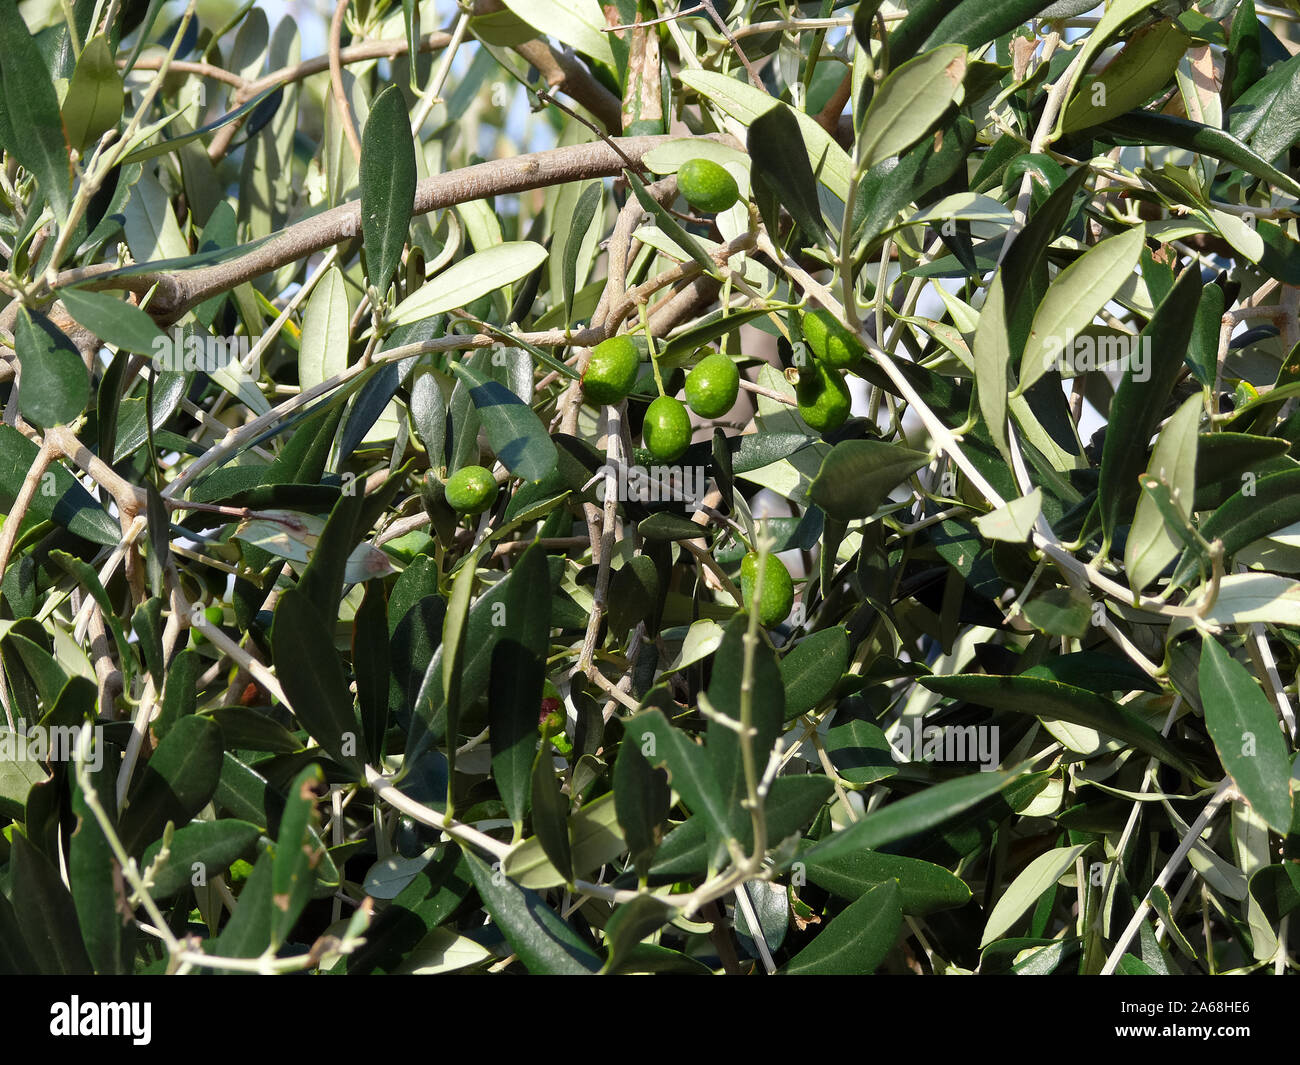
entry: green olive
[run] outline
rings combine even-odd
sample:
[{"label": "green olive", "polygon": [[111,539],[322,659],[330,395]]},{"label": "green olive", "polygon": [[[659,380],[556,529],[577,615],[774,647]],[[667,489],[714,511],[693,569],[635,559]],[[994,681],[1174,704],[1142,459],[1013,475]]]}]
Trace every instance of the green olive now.
[{"label": "green olive", "polygon": [[[763,584],[758,604],[758,615],[760,623],[766,628],[774,628],[788,617],[793,605],[794,594],[792,577],[780,559],[774,554],[767,554]],[[744,558],[741,565],[741,593],[747,609],[752,609],[758,569],[759,554],[751,551]]]},{"label": "green olive", "polygon": [[739,390],[739,371],[728,356],[714,353],[705,357],[688,374],[685,384],[685,393],[687,402],[696,414],[704,418],[717,418],[727,413],[734,406]]},{"label": "green olive", "polygon": [[[205,619],[209,624],[220,627],[224,619],[224,612],[221,606],[213,604],[204,608],[202,612]],[[208,643],[208,636],[196,627],[192,627],[191,632],[190,645],[195,647]]]},{"label": "green olive", "polygon": [[689,415],[684,404],[670,396],[660,396],[650,403],[646,413],[642,431],[645,444],[655,459],[662,461],[672,461],[680,457],[690,444],[692,429]]},{"label": "green olive", "polygon": [[640,353],[631,338],[624,333],[600,342],[592,350],[588,364],[582,378],[584,399],[589,403],[597,406],[617,404],[630,393],[636,382],[640,361]]},{"label": "green olive", "polygon": [[460,513],[468,515],[476,515],[489,508],[496,498],[498,490],[497,482],[489,470],[481,466],[472,465],[460,468],[446,483],[445,496],[447,503]]},{"label": "green olive", "polygon": [[712,160],[697,158],[682,164],[677,173],[678,187],[683,196],[692,207],[708,213],[716,213],[732,207],[739,200],[739,190],[735,180],[725,168]]},{"label": "green olive", "polygon": [[816,432],[825,433],[837,429],[847,420],[851,406],[851,398],[841,371],[827,368],[820,360],[814,362],[800,370],[796,391],[797,409],[806,424]]},{"label": "green olive", "polygon": [[866,352],[857,338],[824,308],[802,314],[801,323],[804,336],[815,357],[835,369],[848,369]]}]

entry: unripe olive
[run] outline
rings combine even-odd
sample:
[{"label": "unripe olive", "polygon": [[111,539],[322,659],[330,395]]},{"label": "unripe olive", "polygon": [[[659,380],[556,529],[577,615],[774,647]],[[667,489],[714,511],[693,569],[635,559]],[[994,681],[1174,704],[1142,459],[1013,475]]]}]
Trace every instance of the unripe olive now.
[{"label": "unripe olive", "polygon": [[[766,628],[774,628],[788,617],[793,605],[794,594],[792,577],[780,559],[774,554],[767,554],[765,562],[763,585],[758,604],[758,615],[760,623]],[[750,551],[741,563],[741,592],[747,609],[753,609],[754,591],[757,580],[759,556],[757,552]]]}]

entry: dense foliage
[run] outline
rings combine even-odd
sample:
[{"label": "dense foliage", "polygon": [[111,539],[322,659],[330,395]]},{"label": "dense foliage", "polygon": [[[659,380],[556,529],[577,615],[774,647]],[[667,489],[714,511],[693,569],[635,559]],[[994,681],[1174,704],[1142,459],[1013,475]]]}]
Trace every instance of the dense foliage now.
[{"label": "dense foliage", "polygon": [[316,16],[234,1],[30,0],[0,5],[0,507],[0,972],[272,972],[1281,973],[1296,966],[1289,915],[1300,901],[1293,771],[1300,627],[1300,180],[1298,16],[1246,0],[960,0],[672,3],[655,0],[343,0]]}]

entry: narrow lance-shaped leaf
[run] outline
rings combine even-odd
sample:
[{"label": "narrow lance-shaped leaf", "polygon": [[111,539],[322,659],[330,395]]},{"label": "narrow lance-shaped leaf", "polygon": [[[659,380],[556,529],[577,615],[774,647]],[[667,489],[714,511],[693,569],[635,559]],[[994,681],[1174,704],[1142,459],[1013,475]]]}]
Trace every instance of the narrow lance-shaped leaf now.
[{"label": "narrow lance-shaped leaf", "polygon": [[1075,358],[1077,351],[1076,340],[1136,269],[1144,243],[1144,228],[1139,225],[1092,247],[1056,277],[1035,314],[1020,364],[1019,391],[1026,391],[1061,358]]},{"label": "narrow lance-shaped leaf", "polygon": [[1001,710],[1007,710],[1080,725],[1124,742],[1197,780],[1203,779],[1204,767],[1198,764],[1197,751],[1181,741],[1162,735],[1127,708],[1091,691],[1040,677],[963,674],[951,676],[921,678],[922,685],[933,692]]},{"label": "narrow lance-shaped leaf", "polygon": [[151,893],[158,899],[168,898],[190,887],[197,863],[209,878],[224,871],[253,845],[261,833],[260,827],[233,817],[224,817],[216,821],[195,821],[174,831],[166,860],[156,866],[154,862],[162,847],[162,840],[148,846],[141,860],[141,869],[152,869]]},{"label": "narrow lance-shaped leaf", "polygon": [[1225,768],[1246,800],[1276,833],[1286,835],[1292,823],[1292,797],[1290,791],[1290,755],[1279,727],[1277,714],[1253,675],[1227,653],[1215,638],[1207,635],[1203,640],[1198,676],[1198,688],[1207,727]]},{"label": "narrow lance-shaped leaf", "polygon": [[1090,845],[1084,844],[1071,847],[1058,848],[1038,856],[1021,872],[1000,897],[989,916],[980,943],[981,948],[998,939],[1031,907],[1038,898],[1075,865],[1076,861]]},{"label": "narrow lance-shaped leaf", "polygon": [[720,852],[725,853],[724,842],[730,831],[730,807],[724,792],[715,767],[711,764],[705,751],[680,730],[673,727],[659,710],[650,710],[633,716],[624,723],[628,740],[638,744],[651,766],[666,766],[671,785],[682,797],[692,812],[703,819],[709,830],[712,860],[717,861]]},{"label": "narrow lance-shaped leaf", "polygon": [[298,589],[292,588],[283,592],[276,607],[271,635],[272,653],[278,679],[288,697],[295,716],[316,742],[336,761],[358,774],[368,757],[358,725],[338,653],[334,650],[332,631],[323,623],[318,607]]},{"label": "narrow lance-shaped leaf", "polygon": [[832,692],[849,665],[850,645],[848,633],[844,626],[836,626],[813,634],[799,642],[781,658],[780,671],[785,691],[785,719],[789,720],[812,709]]},{"label": "narrow lance-shaped leaf", "polygon": [[899,841],[927,832],[955,817],[967,809],[1007,788],[1017,778],[1015,773],[990,772],[977,774],[944,782],[876,810],[848,828],[833,834],[807,853],[811,856],[815,854],[821,861],[864,849],[879,850]]},{"label": "narrow lance-shaped leaf", "polygon": [[463,363],[455,362],[452,367],[469,389],[469,397],[480,416],[490,444],[499,461],[517,476],[529,481],[539,481],[552,472],[558,459],[558,453],[550,435],[535,412],[500,382],[484,376]]},{"label": "narrow lance-shaped leaf", "polygon": [[534,974],[579,975],[598,972],[602,961],[543,900],[536,892],[521,888],[496,872],[475,855],[466,853],[471,875],[485,907],[523,964]]},{"label": "narrow lance-shaped leaf", "polygon": [[209,802],[215,792],[221,772],[223,744],[220,728],[205,717],[187,716],[175,724],[144,767],[130,792],[121,815],[119,832],[123,846],[131,856],[139,856],[149,844],[159,837],[168,821],[181,828]]},{"label": "narrow lance-shaped leaf", "polygon": [[613,776],[614,798],[618,820],[626,838],[630,854],[639,876],[645,877],[658,842],[658,831],[669,811],[670,791],[665,771],[651,768],[638,743],[629,739],[620,745]]},{"label": "narrow lance-shaped leaf", "polygon": [[[182,135],[139,147],[128,153],[121,162],[125,164],[136,163],[167,154],[226,126],[252,115],[260,109],[265,113],[268,104],[278,108],[279,99],[283,97],[283,86],[277,86],[266,90],[235,109],[207,124]],[[146,39],[142,37],[141,44]]]},{"label": "narrow lance-shaped leaf", "polygon": [[885,502],[891,492],[915,471],[927,465],[930,460],[926,453],[878,440],[851,440],[837,443],[824,460],[809,489],[809,497],[830,516],[845,521],[869,517]]},{"label": "narrow lance-shaped leaf", "polygon": [[[70,887],[87,953],[96,973],[117,975],[128,972],[136,932],[130,917],[121,874],[102,827],[87,803],[79,778],[73,778],[72,808],[78,822],[68,844],[68,871]],[[88,777],[111,824],[116,820],[116,806],[109,760],[103,759],[98,772],[88,768]]]},{"label": "narrow lance-shaped leaf", "polygon": [[573,211],[570,229],[563,250],[562,276],[565,317],[566,323],[572,324],[573,300],[577,274],[577,261],[582,246],[596,212],[602,201],[602,188],[599,182],[593,182],[584,188]]},{"label": "narrow lance-shaped leaf", "polygon": [[62,289],[58,294],[72,317],[102,340],[127,351],[148,355],[157,354],[168,339],[149,316],[137,307],[105,293],[75,289]]},{"label": "narrow lance-shaped leaf", "polygon": [[531,795],[533,825],[537,838],[550,862],[567,883],[572,883],[574,875],[572,847],[569,825],[569,801],[562,791],[554,766],[548,743],[539,747],[532,767],[530,791]]},{"label": "narrow lance-shaped leaf", "polygon": [[14,829],[10,843],[9,868],[13,908],[20,921],[19,927],[40,975],[91,975],[92,967],[81,938],[74,901],[54,865],[20,830]]},{"label": "narrow lance-shaped leaf", "polygon": [[1012,244],[990,286],[978,320],[973,347],[974,363],[978,401],[993,443],[1009,464],[1007,425],[1009,368],[1024,349],[1033,309],[1029,295],[1034,277],[1044,270],[1046,251],[1069,216],[1075,196],[1088,177],[1088,169],[1080,167],[1064,182],[1033,215]]},{"label": "narrow lance-shaped leaf", "polygon": [[428,281],[398,305],[389,319],[389,325],[403,325],[437,314],[461,308],[490,293],[527,275],[547,258],[547,251],[542,245],[528,241],[515,241],[500,244],[462,259]]},{"label": "narrow lance-shaped leaf", "polygon": [[752,176],[756,190],[775,198],[788,212],[809,240],[822,241],[826,234],[818,198],[813,163],[794,114],[785,106],[777,105],[756,119],[749,127],[747,145],[752,162]]},{"label": "narrow lance-shaped leaf", "polygon": [[89,376],[81,355],[68,337],[43,314],[31,315],[25,307],[19,307],[15,327],[15,345],[22,374],[18,405],[25,419],[43,428],[71,423],[84,411],[89,397]]},{"label": "narrow lance-shaped leaf", "polygon": [[376,758],[382,757],[384,738],[387,731],[389,687],[392,665],[389,631],[386,618],[387,606],[383,582],[379,580],[366,581],[364,597],[354,619],[352,642],[352,657],[358,696],[358,702],[367,749],[374,752]]},{"label": "narrow lance-shaped leaf", "polygon": [[902,926],[902,912],[898,882],[890,879],[861,896],[833,918],[809,945],[803,948],[781,971],[788,975],[860,975],[873,973],[893,947]]},{"label": "narrow lance-shaped leaf", "polygon": [[347,368],[349,309],[344,277],[338,267],[330,267],[309,296],[303,318],[298,361],[300,387],[305,389],[318,385]]},{"label": "narrow lance-shaped leaf", "polygon": [[124,87],[107,41],[101,34],[86,43],[77,62],[62,109],[62,118],[70,145],[83,153],[106,131],[116,128],[122,116]]},{"label": "narrow lance-shaped leaf", "polygon": [[57,219],[61,222],[66,221],[71,201],[70,183],[71,168],[57,96],[38,44],[29,31],[16,3],[0,4],[0,35],[5,47],[5,61],[0,73],[0,84],[9,127],[13,135],[12,142],[5,145],[6,150],[34,174]]},{"label": "narrow lance-shaped leaf", "polygon": [[369,280],[381,293],[385,293],[400,261],[413,209],[417,177],[414,144],[405,102],[399,86],[389,85],[372,103],[363,134],[360,165],[361,220]]},{"label": "narrow lance-shaped leaf", "polygon": [[489,690],[489,725],[492,742],[492,772],[512,823],[522,826],[537,741],[550,631],[551,598],[545,552],[536,543],[524,552],[505,580],[503,605],[504,631],[492,652],[493,665]]},{"label": "narrow lance-shaped leaf", "polygon": [[314,827],[316,797],[325,790],[325,777],[319,766],[314,764],[300,772],[289,787],[288,800],[281,820],[272,872],[272,945],[277,946],[285,941],[310,897],[313,884],[311,872],[323,853],[314,844],[310,829]]},{"label": "narrow lance-shaped leaf", "polygon": [[954,100],[960,102],[967,63],[967,49],[961,45],[945,45],[909,61],[893,70],[873,95],[858,148],[864,167],[869,168],[891,156],[899,154],[921,138],[943,114]]},{"label": "narrow lance-shaped leaf", "polygon": [[1128,367],[1111,403],[1098,484],[1098,495],[1103,531],[1109,542],[1122,518],[1128,515],[1139,493],[1138,474],[1147,467],[1146,446],[1162,417],[1167,397],[1184,365],[1181,353],[1186,351],[1199,303],[1201,284],[1199,267],[1194,263],[1184,271],[1139,336],[1138,343],[1143,365]]},{"label": "narrow lance-shaped leaf", "polygon": [[[453,582],[452,591],[444,619],[441,652],[441,685],[446,717],[448,776],[446,809],[449,816],[453,812],[455,764],[458,741],[458,728],[464,677],[463,662],[465,658],[471,603],[479,558],[483,547],[482,542],[464,558]],[[432,659],[429,670],[434,668]]]},{"label": "narrow lance-shaped leaf", "polygon": [[[1154,448],[1148,474],[1160,479],[1168,488],[1172,502],[1186,514],[1193,506],[1196,475],[1197,432],[1203,401],[1202,395],[1193,395],[1187,399],[1161,431]],[[1125,548],[1125,565],[1131,587],[1138,593],[1157,576],[1179,553],[1182,541],[1170,529],[1155,499],[1145,492],[1138,501]]]}]

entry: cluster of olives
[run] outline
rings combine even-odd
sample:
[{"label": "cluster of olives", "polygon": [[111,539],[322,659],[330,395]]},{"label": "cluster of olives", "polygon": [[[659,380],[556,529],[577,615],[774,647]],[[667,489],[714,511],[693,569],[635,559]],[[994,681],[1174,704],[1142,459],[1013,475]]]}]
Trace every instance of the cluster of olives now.
[{"label": "cluster of olives", "polygon": [[823,309],[802,314],[801,323],[805,340],[814,357],[812,361],[799,368],[796,386],[797,408],[801,417],[815,432],[826,433],[839,428],[849,416],[851,401],[843,371],[851,366],[864,354],[864,350],[854,335]]},{"label": "cluster of olives", "polygon": [[[688,374],[685,385],[686,404],[671,396],[660,396],[649,404],[643,424],[643,442],[653,458],[663,461],[674,461],[689,445],[692,431],[687,405],[700,417],[716,418],[726,413],[735,403],[739,389],[739,372],[729,356],[715,353],[706,356]],[[617,403],[627,396],[635,384],[640,358],[639,351],[629,336],[621,334],[601,342],[593,348],[583,379],[584,396],[588,402],[598,405]]]},{"label": "cluster of olives", "polygon": [[[688,372],[684,387],[685,402],[662,394],[648,405],[642,428],[643,443],[651,459],[668,463],[680,457],[690,445],[692,426],[688,408],[701,418],[713,420],[729,412],[738,398],[740,376],[734,361],[723,353],[708,353]],[[802,334],[815,359],[799,367],[795,377],[797,410],[808,426],[819,434],[836,430],[848,417],[851,402],[843,373],[864,354],[855,336],[824,311],[816,310],[802,315]],[[630,336],[621,333],[594,346],[582,379],[584,400],[595,406],[619,404],[635,387],[642,356]],[[756,610],[760,622],[769,629],[785,620],[793,606],[794,588],[790,573],[774,553],[765,557],[762,594],[754,603],[760,555],[750,551],[741,564],[741,593],[747,610]],[[693,159],[682,165],[677,174],[679,191],[694,210],[714,213],[731,208],[739,199],[738,185],[726,169],[709,159]],[[438,487],[447,504],[460,515],[474,516],[488,509],[498,496],[498,485],[490,471],[481,466],[464,466]]]},{"label": "cluster of olives", "polygon": [[[799,414],[811,429],[822,434],[839,428],[850,414],[851,398],[843,373],[863,355],[863,349],[855,337],[824,310],[805,313],[802,319],[805,341],[815,357],[797,370],[796,399]],[[739,387],[739,373],[729,356],[716,353],[705,356],[688,374],[685,384],[686,404],[670,396],[659,396],[648,405],[643,431],[645,446],[656,460],[673,461],[688,447],[692,430],[686,406],[702,418],[713,419],[724,415],[735,404]],[[601,342],[593,349],[583,380],[584,396],[592,405],[614,404],[625,398],[635,385],[641,356],[631,338],[621,334]]]}]

